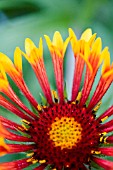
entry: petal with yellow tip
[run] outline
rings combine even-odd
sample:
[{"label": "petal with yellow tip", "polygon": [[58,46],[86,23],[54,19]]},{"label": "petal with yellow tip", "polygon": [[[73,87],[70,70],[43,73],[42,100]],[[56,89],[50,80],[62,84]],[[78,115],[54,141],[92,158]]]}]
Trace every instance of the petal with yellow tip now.
[{"label": "petal with yellow tip", "polygon": [[3,156],[9,152],[10,150],[9,146],[6,144],[3,137],[0,137],[0,156]]},{"label": "petal with yellow tip", "polygon": [[88,43],[90,47],[91,49],[92,47],[92,46],[96,37],[96,33],[95,32],[89,40]]},{"label": "petal with yellow tip", "polygon": [[65,41],[63,45],[63,57],[64,55],[66,50],[69,42],[70,41],[70,37],[68,37]]},{"label": "petal with yellow tip", "polygon": [[28,61],[30,63],[35,65],[38,61],[38,59],[43,57],[43,49],[42,38],[40,38],[39,44],[39,48],[37,48],[33,42],[29,39],[27,38],[25,41],[25,47],[26,55],[23,51],[22,54]]},{"label": "petal with yellow tip", "polygon": [[40,38],[39,43],[39,49],[40,57],[44,56],[43,55],[43,47],[42,38]]},{"label": "petal with yellow tip", "polygon": [[104,78],[111,77],[111,78],[113,82],[113,68],[103,74],[102,77]]},{"label": "petal with yellow tip", "polygon": [[0,65],[0,78],[2,78],[7,81],[7,77],[4,69],[1,63]]},{"label": "petal with yellow tip", "polygon": [[101,55],[102,59],[104,60],[103,63],[101,71],[102,76],[108,69],[109,71],[110,65],[110,54],[108,50],[108,47],[106,47],[103,51]]},{"label": "petal with yellow tip", "polygon": [[101,51],[102,47],[102,43],[101,38],[97,38],[94,43],[92,47],[92,54],[99,55]]},{"label": "petal with yellow tip", "polygon": [[25,41],[25,50],[27,55],[29,56],[31,52],[34,48],[36,48],[35,44],[34,44],[30,38],[26,38]]},{"label": "petal with yellow tip", "polygon": [[92,65],[91,65],[87,59],[88,58],[86,58],[81,54],[80,53],[80,57],[83,58],[83,59],[88,67],[88,70],[89,68],[91,75],[93,72]]},{"label": "petal with yellow tip", "polygon": [[80,39],[82,40],[86,40],[84,41],[88,42],[92,36],[92,30],[89,28],[85,30],[82,34]]},{"label": "petal with yellow tip", "polygon": [[9,70],[14,67],[13,63],[5,54],[1,53],[0,54],[0,62],[4,68],[5,71],[7,72],[11,71]]},{"label": "petal with yellow tip", "polygon": [[63,40],[61,35],[57,30],[54,34],[52,44],[57,47],[60,51],[63,49]]},{"label": "petal with yellow tip", "polygon": [[75,48],[74,48],[76,43],[78,42],[77,39],[77,38],[74,32],[70,27],[69,30],[69,34],[71,45],[74,52]]},{"label": "petal with yellow tip", "polygon": [[44,35],[46,41],[49,49],[51,52],[53,50],[52,45],[52,43],[49,37],[50,36]]},{"label": "petal with yellow tip", "polygon": [[50,40],[49,36],[45,35],[44,36],[46,40],[49,50],[53,58],[54,54],[54,53],[59,57],[64,57],[65,52],[70,39],[69,36],[64,42],[61,35],[57,30],[54,34],[53,39],[53,41]]},{"label": "petal with yellow tip", "polygon": [[77,41],[77,38],[74,32],[70,27],[69,30],[69,35],[71,39],[74,39],[74,41]]},{"label": "petal with yellow tip", "polygon": [[22,54],[20,48],[17,47],[15,50],[14,55],[14,63],[17,70],[21,73],[22,71]]}]

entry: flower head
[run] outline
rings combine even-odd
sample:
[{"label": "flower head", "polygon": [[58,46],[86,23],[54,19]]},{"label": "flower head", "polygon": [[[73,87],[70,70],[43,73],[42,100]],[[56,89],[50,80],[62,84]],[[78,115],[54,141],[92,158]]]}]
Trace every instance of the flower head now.
[{"label": "flower head", "polygon": [[[81,170],[90,169],[95,163],[107,170],[113,170],[113,162],[100,157],[107,156],[113,156],[113,135],[109,133],[113,131],[113,120],[106,121],[113,113],[113,105],[109,108],[107,108],[105,112],[99,116],[95,116],[97,111],[101,105],[101,100],[113,81],[113,63],[110,65],[110,54],[107,46],[102,51],[102,45],[101,38],[96,38],[96,34],[92,34],[91,29],[87,29],[81,36],[79,41],[72,29],[69,29],[69,37],[64,41],[60,33],[55,31],[52,42],[46,34],[45,37],[52,59],[57,89],[54,91],[50,86],[45,67],[43,57],[43,47],[42,38],[40,38],[39,47],[36,47],[34,43],[28,38],[25,41],[25,52],[22,51],[17,47],[14,53],[14,63],[4,54],[0,52],[0,105],[15,114],[21,119],[22,123],[19,124],[0,115],[0,157],[6,154],[19,153],[23,152],[26,157],[8,162],[0,163],[0,169],[3,170],[15,169],[20,170],[25,168],[33,164],[37,164],[34,170],[42,170],[47,167],[54,170],[68,169],[75,170]],[[38,103],[29,90],[23,78],[22,65],[22,55],[30,63],[44,94],[42,98],[42,103]],[[75,63],[71,100],[69,100],[66,91],[66,87],[64,86],[63,65],[65,53],[70,42],[75,59]],[[11,78],[30,103],[33,109],[29,109],[19,98],[14,91],[8,80],[7,75]],[[101,65],[102,66],[100,78],[94,93],[89,102],[88,100],[97,72]],[[84,69],[85,71],[84,83],[81,90],[80,90]],[[48,101],[46,103],[44,98]]]}]

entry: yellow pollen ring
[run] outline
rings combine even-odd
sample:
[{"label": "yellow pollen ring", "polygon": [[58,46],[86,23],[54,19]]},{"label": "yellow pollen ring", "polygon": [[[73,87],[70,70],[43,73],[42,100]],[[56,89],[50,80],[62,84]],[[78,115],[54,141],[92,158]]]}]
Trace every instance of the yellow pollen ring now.
[{"label": "yellow pollen ring", "polygon": [[60,118],[56,117],[54,121],[51,125],[51,128],[48,128],[49,132],[50,140],[52,140],[55,146],[56,147],[60,146],[62,148],[60,149],[68,148],[66,149],[71,149],[72,147],[77,145],[77,143],[81,140],[82,136],[82,128],[80,124],[73,118],[75,117],[64,117]]}]

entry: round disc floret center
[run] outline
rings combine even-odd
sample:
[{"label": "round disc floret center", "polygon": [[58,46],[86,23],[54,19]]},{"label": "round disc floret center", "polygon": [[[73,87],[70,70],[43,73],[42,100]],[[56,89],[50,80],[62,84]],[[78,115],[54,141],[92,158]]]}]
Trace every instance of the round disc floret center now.
[{"label": "round disc floret center", "polygon": [[61,148],[62,149],[66,148],[71,149],[73,145],[74,146],[81,140],[82,136],[82,128],[80,124],[80,123],[77,122],[74,117],[62,117],[60,118],[56,117],[54,121],[51,125],[51,128],[47,129],[49,130],[49,134],[50,138],[54,143],[55,147],[60,146]]}]

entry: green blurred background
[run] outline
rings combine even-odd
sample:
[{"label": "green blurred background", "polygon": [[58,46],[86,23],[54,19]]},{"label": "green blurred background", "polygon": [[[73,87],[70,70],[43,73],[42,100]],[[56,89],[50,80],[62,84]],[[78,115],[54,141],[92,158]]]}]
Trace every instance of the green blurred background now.
[{"label": "green blurred background", "polygon": [[113,4],[113,0],[94,0],[96,1],[88,0],[50,0],[9,0],[0,0],[0,50],[12,57],[15,46],[19,46],[23,48],[24,44],[24,39],[29,36],[33,41],[38,42],[40,36],[43,36],[43,34],[53,35],[54,31],[59,30],[64,36],[68,34],[67,28],[72,27],[76,32],[81,33],[85,28],[90,27],[93,29],[93,32],[97,32],[99,37],[100,35],[103,40],[103,44],[109,46],[112,53],[113,53],[113,49],[112,46],[113,42],[112,38],[113,34],[113,9],[112,11]]},{"label": "green blurred background", "polygon": [[[113,62],[113,8],[113,0],[54,0],[0,0],[0,51],[6,54],[13,59],[13,53],[16,46],[19,46],[24,51],[24,42],[25,38],[29,37],[38,45],[39,38],[45,34],[48,34],[51,38],[56,30],[60,31],[65,39],[68,34],[68,28],[70,27],[74,29],[78,37],[82,31],[89,27],[92,28],[93,32],[97,32],[97,35],[101,37],[103,42],[103,47],[108,46],[111,53],[112,60]],[[28,86],[38,101],[40,101],[39,92],[41,92],[41,88],[39,87],[38,83],[36,84],[35,76],[33,76],[33,72],[30,67],[28,63],[24,60],[23,61],[24,68],[23,68],[25,80]],[[51,60],[50,59],[49,53],[47,50],[47,46],[45,46],[44,57],[48,75],[49,79],[51,83],[51,87],[55,89],[55,84],[53,72],[52,68],[50,69]],[[110,95],[113,90],[113,85],[106,95],[105,101],[107,101],[107,103],[103,108],[107,107],[113,103],[113,97]],[[19,90],[13,83],[13,87],[21,99],[28,105],[27,101],[23,97]],[[2,108],[0,108],[1,114],[6,116],[6,117],[10,118],[10,114]],[[13,159],[13,157],[8,157],[1,158],[1,160],[8,161]],[[17,122],[17,118],[13,115],[13,120],[14,118]],[[16,160],[20,156],[14,156]]]}]

